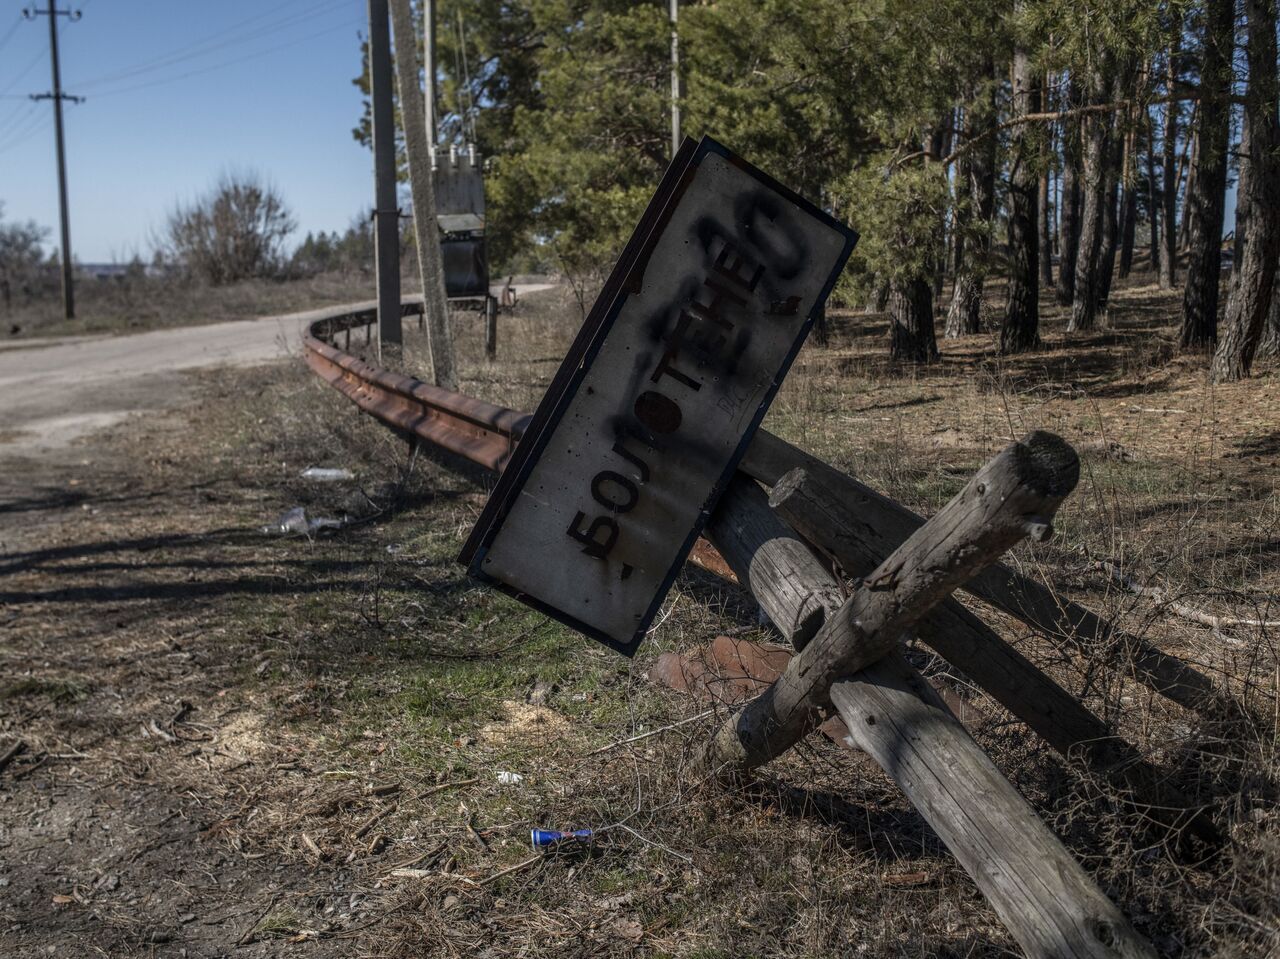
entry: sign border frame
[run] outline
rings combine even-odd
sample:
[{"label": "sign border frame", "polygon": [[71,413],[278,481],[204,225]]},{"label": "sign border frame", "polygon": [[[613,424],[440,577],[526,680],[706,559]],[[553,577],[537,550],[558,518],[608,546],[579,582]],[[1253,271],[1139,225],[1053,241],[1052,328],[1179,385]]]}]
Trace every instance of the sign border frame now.
[{"label": "sign border frame", "polygon": [[[859,234],[708,136],[697,142],[686,136],[614,267],[476,521],[458,557],[470,576],[507,594],[624,655],[634,657],[689,554],[728,485],[814,324],[816,310],[827,300],[857,242]],[[647,262],[660,232],[689,185],[701,160],[711,154],[718,155],[844,237],[844,244],[835,265],[742,436],[698,512],[694,524],[630,640],[625,643],[530,594],[488,575],[480,567],[524,484],[592,364],[628,296],[635,291],[630,283],[637,268]]]}]

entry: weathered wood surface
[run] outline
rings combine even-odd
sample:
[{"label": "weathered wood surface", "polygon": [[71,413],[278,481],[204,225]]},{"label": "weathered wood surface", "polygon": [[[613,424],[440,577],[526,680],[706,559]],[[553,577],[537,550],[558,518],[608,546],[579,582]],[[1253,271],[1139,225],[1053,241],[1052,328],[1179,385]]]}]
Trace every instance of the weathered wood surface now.
[{"label": "weathered wood surface", "polygon": [[[943,656],[1063,755],[1082,760],[1129,794],[1130,801],[1152,818],[1177,831],[1187,826],[1203,841],[1219,845],[1223,839],[1209,817],[1176,789],[1132,746],[953,597],[948,597],[915,625],[916,636]],[[806,469],[795,469],[781,478],[770,493],[769,504],[789,521],[796,516],[802,526],[812,526],[811,517],[823,515],[840,524],[823,545],[851,577],[867,576],[884,557],[882,541],[866,533],[869,526],[831,484]]]},{"label": "weathered wood surface", "polygon": [[[1048,636],[1069,643],[1088,656],[1103,655],[1144,685],[1189,709],[1234,717],[1240,710],[1211,679],[1175,657],[1161,652],[1137,637],[1114,628],[1096,614],[1002,564],[994,564],[976,575],[961,588]],[[829,551],[841,530],[853,528],[879,553],[887,555],[924,524],[924,520],[910,510],[763,429],[756,434],[739,469],[771,488],[791,469],[804,468],[838,494],[832,502],[841,503],[843,508],[802,513],[798,508],[788,513],[787,519],[804,538]]]},{"label": "weathered wood surface", "polygon": [[1053,513],[1078,480],[1080,462],[1070,446],[1052,434],[1037,432],[1005,449],[984,467],[951,502],[880,564],[792,661],[780,679],[717,731],[704,757],[713,773],[731,778],[764,763],[785,751],[817,725],[832,684],[892,652],[899,637],[960,585],[1024,537],[1047,538]]},{"label": "weathered wood surface", "polygon": [[1136,932],[954,718],[916,671],[895,653],[832,687],[829,695],[849,729],[851,738],[889,773],[974,880],[1027,955],[1033,959],[1076,957],[1155,957],[1155,951]]},{"label": "weathered wood surface", "polygon": [[418,41],[408,0],[390,0],[390,9],[395,41],[398,88],[414,212],[415,239],[424,294],[424,311],[434,384],[448,390],[457,390],[457,378],[436,212],[435,190],[431,154],[434,143],[434,130],[428,130],[423,95],[419,82]]},{"label": "weathered wood surface", "polygon": [[756,482],[739,474],[722,497],[704,533],[732,568],[740,583],[750,591],[779,632],[797,649],[803,648],[822,626],[828,611],[838,609],[844,600],[839,584],[830,571],[823,569],[807,544],[785,525],[769,507],[766,495]]}]

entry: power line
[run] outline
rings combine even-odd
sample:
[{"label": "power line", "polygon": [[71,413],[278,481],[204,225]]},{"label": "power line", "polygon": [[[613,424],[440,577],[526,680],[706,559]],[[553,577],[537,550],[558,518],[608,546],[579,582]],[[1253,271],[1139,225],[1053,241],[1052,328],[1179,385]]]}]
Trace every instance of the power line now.
[{"label": "power line", "polygon": [[[117,71],[80,81],[78,85],[82,88],[89,89],[180,64],[186,61],[200,58],[217,51],[302,22],[312,22],[317,18],[347,5],[348,0],[331,0],[301,13],[278,17],[280,10],[303,1],[296,0],[291,4],[249,18],[208,36],[193,44],[178,48],[153,59],[140,62]],[[278,18],[245,31],[245,26],[273,16]]]},{"label": "power line", "polygon": [[22,23],[24,18],[20,14],[8,31],[0,40],[0,50],[2,50],[17,32],[18,28]]},{"label": "power line", "polygon": [[2,145],[0,145],[0,156],[12,151],[46,130],[53,122],[51,115],[46,114],[36,118],[36,122],[28,125],[26,129],[11,136],[4,136]]},{"label": "power line", "polygon": [[0,90],[0,94],[6,94],[19,84],[35,67],[42,59],[48,55],[48,50],[43,48],[36,51],[35,55],[15,78],[6,86]]},{"label": "power line", "polygon": [[162,86],[195,76],[212,72],[250,60],[269,55],[284,49],[342,30],[361,24],[363,20],[345,22],[326,29],[292,39],[251,53],[172,76],[161,77],[122,87],[94,92],[94,100],[121,94]]}]

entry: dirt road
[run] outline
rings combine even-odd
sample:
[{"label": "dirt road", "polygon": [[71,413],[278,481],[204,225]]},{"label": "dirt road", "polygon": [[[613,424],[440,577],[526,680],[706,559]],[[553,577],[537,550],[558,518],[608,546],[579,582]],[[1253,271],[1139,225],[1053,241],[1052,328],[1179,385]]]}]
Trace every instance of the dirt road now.
[{"label": "dirt road", "polygon": [[126,336],[93,336],[0,343],[0,407],[6,411],[0,430],[0,456],[29,455],[65,447],[70,441],[95,430],[111,427],[133,414],[178,406],[190,397],[190,387],[182,372],[200,368],[250,365],[297,354],[301,338],[301,322],[294,317],[275,317],[254,321],[229,322],[205,326],[160,330]]}]

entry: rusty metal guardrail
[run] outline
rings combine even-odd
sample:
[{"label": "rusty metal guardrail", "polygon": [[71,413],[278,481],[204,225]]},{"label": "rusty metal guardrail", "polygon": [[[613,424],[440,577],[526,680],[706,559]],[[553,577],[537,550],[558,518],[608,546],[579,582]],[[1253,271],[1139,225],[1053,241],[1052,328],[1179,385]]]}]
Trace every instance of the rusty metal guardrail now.
[{"label": "rusty metal guardrail", "polygon": [[[305,358],[311,370],[362,408],[390,427],[440,447],[490,471],[501,473],[524,432],[531,416],[435,386],[409,376],[382,369],[349,352],[352,330],[365,329],[367,343],[376,320],[376,304],[370,301],[306,314],[307,330],[304,339]],[[402,302],[403,316],[423,315],[420,297]],[[336,346],[339,335],[344,339],[344,349]]]},{"label": "rusty metal guardrail", "polygon": [[[303,340],[305,360],[315,373],[365,411],[393,429],[432,444],[497,474],[503,471],[532,416],[447,390],[405,375],[385,370],[349,352],[353,331],[364,331],[366,344],[370,342],[376,322],[376,301],[366,301],[307,312],[296,317],[307,325]],[[705,538],[698,539],[690,557],[696,564],[729,581],[738,581],[726,561]],[[402,315],[422,318],[423,306],[420,295],[402,300]],[[336,345],[341,336],[343,349]]]}]

